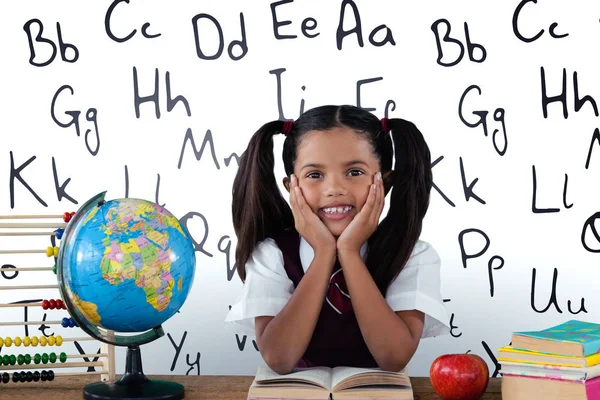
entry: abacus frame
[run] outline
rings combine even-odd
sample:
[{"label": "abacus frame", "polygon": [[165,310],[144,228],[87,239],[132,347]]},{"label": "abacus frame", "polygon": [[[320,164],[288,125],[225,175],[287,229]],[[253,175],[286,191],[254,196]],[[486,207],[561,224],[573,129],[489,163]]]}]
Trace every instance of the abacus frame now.
[{"label": "abacus frame", "polygon": [[[71,376],[86,376],[99,375],[99,381],[114,381],[116,377],[115,370],[115,350],[114,345],[99,341],[100,347],[100,354],[78,354],[67,355],[65,362],[57,363],[16,363],[6,365],[0,361],[0,382],[4,381],[7,374],[12,374],[12,382],[18,382],[34,381],[34,374],[27,374],[35,369],[41,369],[46,372],[46,381],[40,373],[42,383],[47,383]],[[74,215],[74,212],[66,212],[61,215],[0,215],[0,238],[13,236],[22,238],[29,237],[43,237],[60,240],[64,229]],[[97,341],[83,330],[85,336],[81,337],[42,336],[38,337],[5,337],[0,336],[0,347],[8,348],[12,347],[46,345],[54,346],[64,342]],[[49,258],[53,258],[55,263],[58,255],[59,246],[51,246],[44,249],[9,249],[0,247],[0,258],[6,254],[45,254]],[[0,321],[0,333],[2,327],[40,324],[65,326],[65,319],[70,328],[79,328],[71,316],[60,321]],[[0,287],[0,291],[7,290],[18,292],[27,290],[32,291],[44,289],[59,289],[56,280],[52,284],[42,285],[9,285]],[[23,272],[25,277],[32,273],[43,273],[49,271],[56,273],[56,268],[35,266],[24,268],[10,268],[11,272]],[[18,303],[0,304],[0,308],[17,307],[43,307],[43,301],[34,303]],[[76,372],[54,373],[53,369],[72,368],[88,368],[93,367],[99,370],[88,372]],[[68,362],[72,358],[83,358],[98,357],[98,361]],[[56,220],[60,218],[61,222],[56,221],[48,222],[23,222],[23,220]],[[50,374],[57,379],[47,379]],[[60,300],[48,300],[55,304]],[[53,307],[59,309],[66,309],[66,307]],[[27,358],[23,354],[19,354],[23,359]],[[25,375],[24,381],[21,375],[21,371]],[[45,370],[52,370],[51,374]],[[13,220],[8,223],[4,220]],[[62,299],[63,304],[68,304]]]}]

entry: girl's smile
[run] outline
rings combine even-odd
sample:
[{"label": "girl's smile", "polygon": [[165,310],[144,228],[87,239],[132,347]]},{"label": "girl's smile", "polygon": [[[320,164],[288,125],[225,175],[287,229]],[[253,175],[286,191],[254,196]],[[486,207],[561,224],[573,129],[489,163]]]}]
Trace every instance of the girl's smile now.
[{"label": "girl's smile", "polygon": [[337,221],[342,220],[349,217],[354,209],[354,206],[338,202],[330,204],[325,207],[319,209],[318,214],[321,219],[325,218],[330,220]]}]

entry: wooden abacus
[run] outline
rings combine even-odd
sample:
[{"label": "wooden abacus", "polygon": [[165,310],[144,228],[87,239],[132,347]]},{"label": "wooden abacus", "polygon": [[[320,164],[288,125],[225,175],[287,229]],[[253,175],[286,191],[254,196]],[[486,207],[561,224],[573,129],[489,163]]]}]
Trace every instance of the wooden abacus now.
[{"label": "wooden abacus", "polygon": [[[42,336],[10,336],[2,335],[2,330],[6,327],[37,325],[56,326],[66,329],[79,328],[71,316],[40,321],[4,321],[0,318],[0,350],[4,350],[0,355],[0,383],[19,382],[45,382],[58,381],[63,377],[82,375],[98,375],[101,381],[115,381],[115,357],[114,346],[100,341],[100,352],[92,354],[68,354],[64,351],[38,352],[31,354],[24,349],[13,354],[5,353],[9,349],[42,346],[59,347],[68,342],[97,341],[85,333],[83,337],[70,337],[59,335],[46,335],[44,331]],[[57,290],[57,299],[48,299],[36,302],[6,303],[0,302],[0,310],[6,310],[12,308],[39,307],[45,310],[56,310],[55,315],[62,310],[69,311],[60,297],[56,276],[56,259],[59,247],[54,242],[61,239],[65,228],[75,213],[67,212],[62,215],[28,215],[0,216],[0,265],[4,266],[2,260],[5,255],[44,254],[55,261],[53,267],[38,266],[21,268],[13,267],[0,269],[4,273],[24,273],[24,280],[33,273],[42,274],[50,271],[54,272],[53,278],[48,280],[48,284],[22,285],[7,285],[5,280],[0,287],[0,294],[9,290],[12,298],[13,291],[35,290]],[[4,237],[18,237],[20,243],[26,242],[26,237],[43,237],[50,238],[53,245],[46,248],[23,249],[7,248],[2,244]],[[56,372],[53,370],[68,368],[78,369],[94,367],[92,371],[64,372]],[[46,219],[62,219],[62,221],[44,222],[38,221]],[[97,358],[99,361],[73,361],[84,358],[88,359]],[[24,220],[38,220],[31,222],[24,222]],[[7,313],[0,311],[1,317]]]}]

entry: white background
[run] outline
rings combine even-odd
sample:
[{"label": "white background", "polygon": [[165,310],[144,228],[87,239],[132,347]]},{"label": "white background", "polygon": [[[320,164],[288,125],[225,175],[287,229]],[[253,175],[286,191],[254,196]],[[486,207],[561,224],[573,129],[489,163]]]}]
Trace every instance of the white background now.
[{"label": "white background", "polygon": [[[598,119],[589,101],[576,113],[572,73],[577,72],[579,95],[600,96],[597,49],[600,9],[596,2],[547,0],[523,5],[518,24],[521,34],[531,37],[543,29],[543,36],[530,44],[517,39],[511,22],[519,1],[356,1],[362,24],[363,48],[354,34],[345,37],[342,50],[336,48],[336,30],[340,22],[341,1],[298,0],[277,7],[277,19],[293,21],[279,32],[299,36],[292,40],[275,40],[269,1],[132,1],[115,6],[110,25],[114,34],[123,37],[136,28],[138,33],[122,44],[111,40],[105,31],[105,17],[111,2],[41,1],[8,2],[0,6],[0,36],[3,42],[0,69],[0,215],[55,214],[73,210],[97,193],[106,190],[108,199],[125,197],[125,167],[128,172],[129,196],[155,200],[157,178],[160,173],[159,202],[179,218],[191,212],[203,214],[210,229],[203,248],[213,257],[197,252],[197,269],[190,296],[180,312],[163,325],[178,347],[186,331],[187,335],[174,367],[175,348],[167,336],[143,347],[144,369],[149,374],[185,374],[252,375],[263,361],[248,337],[242,351],[237,344],[245,336],[224,326],[225,315],[242,287],[237,275],[228,282],[226,256],[217,246],[223,236],[222,249],[230,242],[232,261],[235,242],[231,220],[231,186],[238,166],[234,159],[228,167],[223,161],[233,153],[242,154],[251,135],[264,123],[279,118],[274,69],[286,68],[281,78],[284,117],[297,119],[302,98],[306,109],[325,104],[356,104],[356,81],[380,77],[384,79],[362,86],[361,103],[383,118],[386,101],[393,100],[397,106],[389,115],[413,121],[426,137],[434,160],[444,157],[434,168],[434,182],[454,204],[450,206],[434,189],[421,238],[435,247],[442,259],[442,292],[454,324],[453,335],[423,340],[408,368],[412,376],[427,376],[431,362],[440,354],[470,351],[482,355],[493,373],[494,365],[481,343],[485,342],[493,351],[509,343],[511,331],[544,328],[574,317],[596,322],[600,314],[596,287],[599,255],[583,248],[581,236],[586,220],[599,210],[600,146],[594,143],[589,168],[584,167]],[[42,37],[58,44],[56,22],[60,23],[63,41],[76,46],[80,55],[74,64],[62,60],[59,47],[53,61],[43,68],[32,65],[25,24],[36,17],[43,23]],[[197,56],[192,18],[203,12],[219,20],[224,36],[224,52],[218,60],[203,60]],[[443,17],[451,23],[450,36],[466,46],[461,62],[450,67],[440,65],[432,24]],[[491,241],[487,252],[462,266],[458,235],[467,228],[483,230]],[[134,111],[133,68],[137,70],[140,96],[149,96],[154,90],[154,71],[158,68],[160,119],[155,116],[153,103],[142,103],[138,119]],[[547,119],[542,113],[541,68],[545,70],[548,96],[560,95],[564,67],[568,118],[564,119],[560,103],[549,104]],[[219,43],[215,28],[206,18],[199,23],[200,46],[205,54],[215,54]],[[478,118],[472,111],[487,111],[488,137],[481,126],[469,128],[459,118],[459,99],[470,85],[479,85],[481,94],[471,90],[463,104],[463,116],[473,124]],[[56,101],[55,114],[64,124],[72,118],[64,112],[79,110],[80,137],[73,126],[62,128],[51,119],[51,100],[62,85],[70,85],[75,92],[63,91]],[[531,308],[532,269],[536,270],[535,306],[543,310],[550,299],[553,271],[558,270],[557,301],[562,313],[552,306],[543,314]],[[48,206],[43,206],[18,180],[14,181],[14,206],[11,202],[11,151],[16,169],[32,157],[36,157],[20,174]],[[54,274],[23,273],[13,280],[0,279],[0,285],[53,284]],[[188,128],[198,150],[210,129],[219,168],[213,162],[208,144],[200,161],[187,141],[179,169],[178,165]],[[0,304],[34,298],[58,298],[58,292],[0,291]],[[4,256],[0,262],[24,267],[53,265],[44,255]],[[236,62],[226,52],[231,40],[241,40],[240,13],[243,13],[248,53]],[[396,44],[377,47],[368,42],[369,33],[381,23],[390,28]],[[47,238],[3,239],[0,248],[46,248]],[[482,63],[469,60],[463,23],[467,22],[471,41],[485,47],[486,57]],[[165,74],[170,73],[171,96],[183,95],[190,105],[191,117],[180,102],[168,113]],[[503,108],[508,145],[504,157],[495,150],[492,133],[498,129],[497,145],[504,147],[502,123],[493,119],[497,108]],[[100,147],[95,157],[86,148],[85,130],[91,129],[87,142],[93,150],[97,145],[95,125],[84,117],[89,108],[96,108]],[[70,178],[66,191],[78,204],[57,197],[51,160],[55,161],[59,184]],[[466,253],[477,254],[486,242],[476,232],[465,235]],[[495,255],[504,258],[503,268],[493,271],[495,294],[491,297],[487,263]],[[303,18],[315,17],[319,36],[308,40],[300,31]],[[537,208],[559,208],[556,213],[532,213],[533,165],[537,173]],[[459,57],[459,45],[444,41],[442,63],[451,63]],[[202,241],[206,228],[198,215],[187,224],[197,243]],[[52,46],[34,41],[35,63],[50,59]],[[462,159],[467,187],[477,177],[473,191],[487,203],[465,198],[460,165]],[[0,321],[23,321],[22,309],[0,309]],[[281,151],[283,136],[275,137],[276,177],[282,178]],[[25,334],[22,327],[0,328],[0,337]],[[83,332],[55,327],[46,333],[81,336]],[[150,22],[149,32],[162,35],[150,40],[140,34],[143,23]],[[356,23],[348,5],[343,27],[348,30]],[[558,22],[557,33],[570,35],[558,40],[549,35],[549,25]],[[593,250],[600,247],[588,228],[585,241]],[[117,349],[117,372],[124,370],[124,351]],[[568,178],[567,210],[562,202],[565,173]],[[66,312],[48,311],[47,320],[61,319]],[[44,311],[31,309],[29,320],[41,320]],[[97,351],[97,343],[84,342],[87,352]],[[574,316],[568,310],[579,311],[583,297],[586,311]],[[39,32],[39,24],[30,25],[33,40]],[[186,365],[194,362],[200,352],[200,369]],[[444,24],[438,26],[440,39],[448,32]],[[24,349],[12,347],[1,352],[14,353]],[[474,58],[482,59],[482,51],[475,49]],[[66,58],[72,59],[75,53],[67,49]]]}]

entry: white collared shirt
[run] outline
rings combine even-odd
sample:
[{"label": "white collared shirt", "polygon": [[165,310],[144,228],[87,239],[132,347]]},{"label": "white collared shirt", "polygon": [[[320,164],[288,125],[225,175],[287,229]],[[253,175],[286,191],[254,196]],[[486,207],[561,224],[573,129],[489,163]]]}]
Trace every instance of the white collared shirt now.
[{"label": "white collared shirt", "polygon": [[[267,238],[256,246],[246,266],[246,279],[241,292],[225,319],[225,323],[233,323],[247,333],[255,334],[254,318],[260,316],[275,316],[285,307],[295,288],[284,268],[283,254],[273,239]],[[386,293],[386,301],[393,311],[418,310],[425,314],[422,338],[441,335],[449,333],[449,317],[440,292],[440,270],[441,260],[432,246],[426,242],[418,240],[407,263],[397,278],[392,281]],[[301,237],[299,253],[304,273],[308,269],[314,257],[313,248]],[[367,248],[366,242],[362,247],[360,253],[364,262]]]}]

